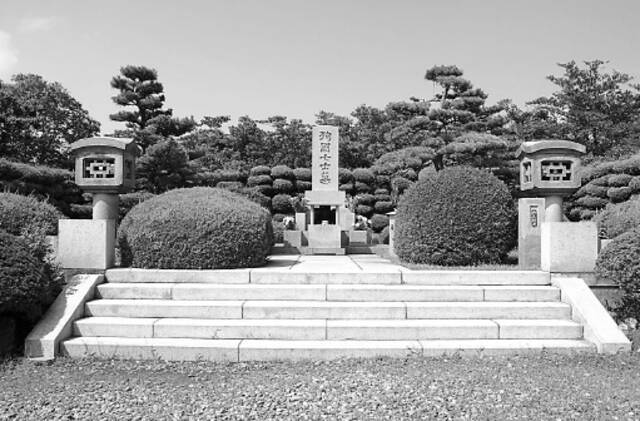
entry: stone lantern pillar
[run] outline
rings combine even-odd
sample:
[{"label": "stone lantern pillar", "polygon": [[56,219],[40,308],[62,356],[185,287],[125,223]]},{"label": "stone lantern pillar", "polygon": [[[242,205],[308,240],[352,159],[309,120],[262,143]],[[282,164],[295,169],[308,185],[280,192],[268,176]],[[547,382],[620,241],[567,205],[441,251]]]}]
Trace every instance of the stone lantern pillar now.
[{"label": "stone lantern pillar", "polygon": [[[581,167],[581,157],[586,151],[584,145],[564,140],[542,140],[530,142],[524,142],[516,153],[520,161],[520,188],[522,193],[519,202],[519,239],[518,246],[520,267],[532,269],[541,268],[545,270],[561,272],[581,272],[591,265],[592,252],[591,247],[591,235],[596,233],[595,224],[564,222],[563,207],[563,199],[576,191],[581,185],[580,171]],[[597,251],[597,234],[593,242]]]},{"label": "stone lantern pillar", "polygon": [[388,247],[389,253],[392,256],[396,256],[396,254],[394,248],[394,241],[396,222],[396,210],[389,212],[386,214],[389,218],[389,243]]},{"label": "stone lantern pillar", "polygon": [[122,138],[95,137],[78,140],[71,145],[71,152],[75,160],[75,182],[84,191],[93,194],[93,205],[92,220],[59,220],[58,258],[62,267],[68,269],[105,269],[113,266],[115,253],[115,233],[118,216],[119,194],[129,191],[135,184],[135,161],[140,149],[132,139]]}]

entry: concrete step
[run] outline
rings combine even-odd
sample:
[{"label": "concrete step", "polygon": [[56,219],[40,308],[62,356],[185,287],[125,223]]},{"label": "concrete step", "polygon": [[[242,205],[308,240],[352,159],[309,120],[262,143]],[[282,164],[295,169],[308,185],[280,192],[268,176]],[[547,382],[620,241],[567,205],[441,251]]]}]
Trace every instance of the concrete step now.
[{"label": "concrete step", "polygon": [[230,319],[237,319],[242,318],[242,301],[214,301],[160,300],[148,299],[150,300],[100,299],[85,303],[85,316],[117,317],[137,317],[141,318],[168,317],[207,318]]},{"label": "concrete step", "polygon": [[404,303],[396,302],[345,302],[323,301],[246,301],[243,307],[243,318],[248,319],[406,319],[406,307]]},{"label": "concrete step", "polygon": [[538,353],[544,351],[571,354],[582,352],[595,352],[595,346],[585,340],[512,340],[492,339],[470,340],[427,340],[405,341],[362,341],[350,340],[340,341],[326,340],[314,341],[258,340],[194,339],[98,337],[78,337],[63,342],[60,347],[63,354],[75,358],[87,357],[129,359],[156,359],[184,361],[206,360],[213,361],[245,361],[302,360],[306,359],[323,360],[350,357],[412,357],[449,355],[453,354],[466,356]]},{"label": "concrete step", "polygon": [[90,317],[75,321],[73,334],[77,336],[151,338],[156,337],[219,339],[238,339],[352,340],[470,339],[582,339],[582,326],[569,320],[470,320],[447,319],[381,320],[376,319],[354,320],[292,319],[211,319],[165,318]]},{"label": "concrete step", "polygon": [[509,320],[499,319],[494,321],[499,327],[499,337],[502,339],[579,339],[583,338],[583,325],[570,320],[541,319],[535,320],[528,319],[522,320]]},{"label": "concrete step", "polygon": [[294,284],[274,285],[236,284],[176,283],[106,283],[98,286],[98,296],[107,299],[163,299],[186,300],[326,300],[326,285],[298,285]]},{"label": "concrete step", "polygon": [[406,270],[402,272],[402,282],[406,284],[415,285],[550,285],[550,273],[541,271],[524,271],[508,270],[500,271],[478,270]]},{"label": "concrete step", "polygon": [[228,269],[206,270],[163,269],[119,268],[109,269],[105,271],[105,278],[107,282],[118,283],[207,283],[230,284],[238,284],[249,283],[251,269]]},{"label": "concrete step", "polygon": [[571,315],[571,308],[568,304],[559,302],[453,302],[449,303],[437,302],[431,303],[427,302],[407,303],[407,319],[569,319]]},{"label": "concrete step", "polygon": [[469,285],[465,286],[409,285],[332,284],[328,285],[316,284],[309,285],[299,284],[219,284],[197,283],[106,283],[97,286],[97,296],[106,299],[163,299],[186,300],[318,300],[341,301],[518,301],[559,301],[560,293],[558,288],[549,286],[485,286]]}]

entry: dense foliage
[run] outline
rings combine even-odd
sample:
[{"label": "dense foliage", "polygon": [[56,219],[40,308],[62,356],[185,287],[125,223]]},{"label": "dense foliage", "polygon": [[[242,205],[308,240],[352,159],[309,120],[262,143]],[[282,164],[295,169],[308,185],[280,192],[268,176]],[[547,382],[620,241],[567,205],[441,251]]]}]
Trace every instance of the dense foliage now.
[{"label": "dense foliage", "polygon": [[41,228],[47,235],[56,235],[58,228],[58,220],[65,216],[49,203],[37,199],[31,196],[26,196],[10,193],[0,193],[0,229],[15,235],[21,235],[24,230],[35,226]]},{"label": "dense foliage", "polygon": [[448,266],[453,265],[476,265],[482,263],[499,263],[515,245],[516,237],[516,215],[512,199],[506,186],[494,176],[485,171],[466,167],[454,167],[439,172],[409,188],[398,205],[395,244],[396,252],[400,259],[413,263],[425,263]]},{"label": "dense foliage", "polygon": [[63,86],[56,82],[48,82],[38,75],[30,74],[18,74],[13,77],[10,83],[0,82],[0,156],[15,161],[43,165],[50,165],[58,167],[70,167],[68,145],[79,139],[95,135],[99,130],[100,124],[90,117],[88,113],[77,100],[73,98]]},{"label": "dense foliage", "polygon": [[4,231],[0,230],[0,315],[8,314],[21,319],[33,321],[40,317],[43,311],[55,298],[61,288],[62,278],[47,260],[47,250],[41,233],[33,232],[23,237],[15,236]]},{"label": "dense foliage", "polygon": [[268,211],[239,194],[221,189],[199,187],[173,190],[145,201],[134,207],[122,221],[118,234],[118,242],[121,249],[123,265],[147,268],[183,268],[202,269],[252,267],[264,264],[271,249],[272,241],[271,217]]},{"label": "dense foliage", "polygon": [[604,248],[598,257],[595,270],[597,278],[601,281],[618,285],[622,293],[622,298],[619,307],[616,309],[617,317],[621,319],[628,317],[633,317],[640,320],[640,228],[636,228],[623,234],[614,239],[611,244]]},{"label": "dense foliage", "polygon": [[640,197],[618,204],[609,204],[602,212],[598,213],[593,220],[598,224],[599,232],[608,238],[612,239],[626,232],[635,228],[640,227]]}]

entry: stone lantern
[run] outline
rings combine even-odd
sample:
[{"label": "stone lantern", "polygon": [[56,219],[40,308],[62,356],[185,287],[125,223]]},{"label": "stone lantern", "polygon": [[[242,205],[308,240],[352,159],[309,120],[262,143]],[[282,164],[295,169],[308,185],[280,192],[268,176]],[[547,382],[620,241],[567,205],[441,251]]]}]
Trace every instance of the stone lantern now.
[{"label": "stone lantern", "polygon": [[93,194],[93,219],[118,219],[118,194],[127,192],[135,186],[135,161],[140,149],[132,139],[125,138],[93,137],[80,140],[71,145],[71,152],[75,159],[75,182],[83,190]]},{"label": "stone lantern", "polygon": [[581,157],[586,151],[585,146],[574,142],[563,140],[542,140],[530,142],[524,142],[518,150],[517,155],[520,160],[520,189],[526,196],[545,197],[545,217],[547,222],[562,222],[562,208],[563,198],[570,195],[580,188],[581,184],[580,175]]},{"label": "stone lantern", "polygon": [[71,145],[71,152],[75,159],[75,182],[84,191],[93,194],[93,206],[92,219],[60,219],[58,225],[58,260],[63,269],[103,270],[112,267],[115,263],[115,237],[118,215],[119,193],[128,192],[135,184],[135,160],[140,151],[132,139],[101,137],[81,139]]},{"label": "stone lantern", "polygon": [[520,161],[520,181],[521,197],[519,201],[518,250],[520,266],[527,269],[541,269],[552,272],[570,272],[575,273],[592,271],[597,255],[597,229],[593,222],[571,222],[563,221],[563,198],[571,195],[581,187],[581,157],[586,151],[585,146],[574,142],[563,140],[542,140],[530,142],[524,142],[516,153]]}]

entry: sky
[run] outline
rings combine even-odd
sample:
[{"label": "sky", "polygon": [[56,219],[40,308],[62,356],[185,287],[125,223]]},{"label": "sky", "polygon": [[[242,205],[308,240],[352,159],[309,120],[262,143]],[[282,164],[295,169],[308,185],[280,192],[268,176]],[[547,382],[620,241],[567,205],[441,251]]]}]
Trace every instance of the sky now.
[{"label": "sky", "polygon": [[176,1],[154,0],[55,0],[0,0],[0,79],[7,81],[15,73],[35,73],[62,84],[101,124],[103,134],[124,126],[108,119],[118,109],[111,99],[116,93],[108,83],[124,64],[144,65],[156,69],[165,88],[167,108],[172,108],[176,117],[230,115],[234,121],[245,114],[258,120],[278,114],[312,123],[320,109],[347,116],[361,103],[382,108],[388,103],[413,97],[430,98],[434,93],[433,84],[423,79],[427,68],[441,64],[456,64],[464,70],[464,76],[489,95],[488,104],[510,97],[518,106],[555,90],[545,76],[562,73],[557,63],[598,59],[608,61],[608,68],[631,74],[640,84],[640,0],[542,0],[530,1],[508,0],[341,0],[190,0]]}]

